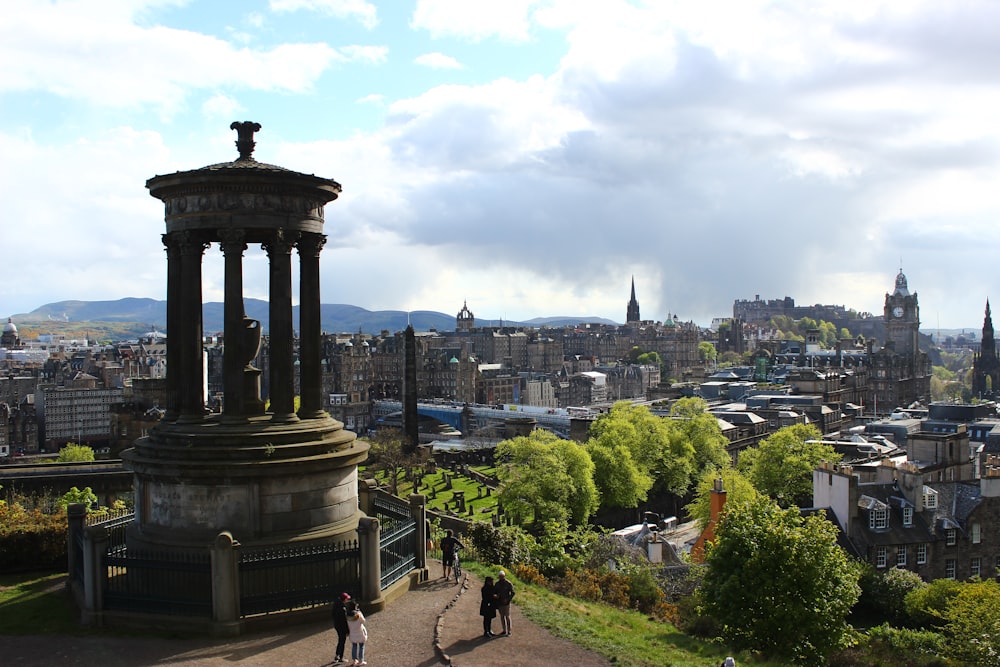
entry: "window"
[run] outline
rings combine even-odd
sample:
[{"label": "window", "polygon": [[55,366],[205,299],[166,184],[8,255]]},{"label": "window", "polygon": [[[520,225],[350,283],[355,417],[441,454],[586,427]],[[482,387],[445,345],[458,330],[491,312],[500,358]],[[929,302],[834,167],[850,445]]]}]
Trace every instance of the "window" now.
[{"label": "window", "polygon": [[888,527],[888,510],[884,508],[873,507],[869,513],[869,526],[871,530],[884,529]]},{"label": "window", "polygon": [[956,559],[947,559],[945,563],[945,577],[949,579],[956,579]]},{"label": "window", "polygon": [[917,547],[916,560],[918,565],[926,564],[927,560],[927,544],[919,544]]},{"label": "window", "polygon": [[981,541],[981,528],[979,523],[972,523],[970,527],[970,539],[972,544],[979,544]]},{"label": "window", "polygon": [[898,546],[896,554],[896,567],[905,567],[907,564],[907,546]]},{"label": "window", "polygon": [[907,506],[902,507],[902,515],[903,525],[908,527],[912,526],[913,518],[913,507]]},{"label": "window", "polygon": [[950,546],[954,546],[957,541],[957,533],[956,529],[948,529],[946,532],[946,545]]},{"label": "window", "polygon": [[938,505],[938,492],[929,487],[924,486],[922,496],[924,509],[936,509]]},{"label": "window", "polygon": [[977,557],[970,560],[970,577],[979,577],[981,574],[981,558]]},{"label": "window", "polygon": [[876,546],[876,567],[883,568],[887,566],[887,546]]}]

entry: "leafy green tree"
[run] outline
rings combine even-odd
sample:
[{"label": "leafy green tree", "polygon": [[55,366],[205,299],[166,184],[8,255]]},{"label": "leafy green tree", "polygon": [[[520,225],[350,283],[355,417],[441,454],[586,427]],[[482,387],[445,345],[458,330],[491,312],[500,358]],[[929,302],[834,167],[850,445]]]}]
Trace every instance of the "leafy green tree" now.
[{"label": "leafy green tree", "polygon": [[807,507],[812,505],[812,474],[821,462],[837,462],[842,457],[829,445],[820,442],[822,435],[814,425],[797,424],[782,428],[763,440],[758,446],[747,449],[740,453],[739,467],[760,492],[774,499],[783,507],[798,506]]},{"label": "leafy green tree", "polygon": [[917,624],[922,627],[939,628],[944,625],[946,611],[950,602],[958,593],[964,584],[958,581],[950,579],[937,579],[932,581],[925,586],[916,588],[905,596],[904,603],[907,615]]},{"label": "leafy green tree", "polygon": [[609,444],[593,439],[586,446],[594,465],[594,481],[599,494],[601,507],[610,508],[634,508],[645,500],[653,483],[651,475],[646,471],[640,470],[633,458],[631,450],[625,444]]},{"label": "leafy green tree", "polygon": [[583,524],[598,507],[599,497],[594,481],[594,465],[586,449],[575,441],[563,440],[545,430],[536,430],[527,436],[522,436],[500,442],[496,448],[497,472],[500,482],[498,498],[504,510],[518,524],[540,529],[547,520],[566,521],[575,524]]},{"label": "leafy green tree", "polygon": [[726,503],[745,503],[755,500],[761,495],[747,478],[737,470],[730,466],[717,469],[705,469],[695,488],[694,500],[684,508],[691,519],[696,520],[702,529],[709,523],[711,511],[711,496],[716,478],[721,478],[726,495]]},{"label": "leafy green tree", "polygon": [[704,399],[692,397],[679,399],[671,408],[673,427],[672,438],[679,438],[690,444],[694,451],[694,477],[699,476],[705,469],[731,467],[732,460],[726,448],[729,442],[720,429],[717,418],[708,412],[708,404]]},{"label": "leafy green tree", "polygon": [[64,447],[60,449],[56,462],[62,463],[69,462],[86,462],[95,460],[95,455],[92,447],[71,443],[67,443]]},{"label": "leafy green tree", "polygon": [[716,360],[717,353],[715,345],[710,342],[703,341],[698,344],[698,354],[699,358],[703,363],[707,363]]},{"label": "leafy green tree", "polygon": [[964,583],[949,603],[945,613],[948,655],[966,665],[996,666],[1000,660],[1000,584],[991,579]]},{"label": "leafy green tree", "polygon": [[673,436],[675,427],[673,420],[656,416],[645,406],[636,406],[623,401],[615,404],[610,411],[600,416],[591,426],[589,443],[603,446],[613,451],[616,446],[623,446],[629,449],[638,472],[651,478],[654,486],[679,495],[684,493],[689,486],[694,469],[694,446],[685,439]]},{"label": "leafy green tree", "polygon": [[927,585],[916,572],[900,568],[891,568],[887,570],[880,570],[866,562],[862,567],[860,583],[862,593],[854,613],[868,614],[872,620],[889,622],[895,626],[910,626],[912,622],[905,605],[905,599],[911,592]]},{"label": "leafy green tree", "polygon": [[746,503],[729,503],[716,532],[717,538],[709,547],[701,592],[706,608],[722,625],[723,638],[738,648],[760,651],[768,656],[783,657],[801,664],[821,664],[828,655],[843,644],[848,634],[847,615],[860,594],[858,566],[850,561],[837,543],[837,526],[821,515],[801,516],[796,508],[782,509],[769,499],[759,498]]}]

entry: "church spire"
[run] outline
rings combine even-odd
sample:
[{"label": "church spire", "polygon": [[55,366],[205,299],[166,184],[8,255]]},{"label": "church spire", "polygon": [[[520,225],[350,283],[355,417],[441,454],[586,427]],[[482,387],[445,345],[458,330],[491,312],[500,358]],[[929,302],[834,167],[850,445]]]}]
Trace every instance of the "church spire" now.
[{"label": "church spire", "polygon": [[627,306],[626,323],[639,322],[641,321],[639,306],[636,297],[634,276],[633,274],[631,284],[631,296]]}]

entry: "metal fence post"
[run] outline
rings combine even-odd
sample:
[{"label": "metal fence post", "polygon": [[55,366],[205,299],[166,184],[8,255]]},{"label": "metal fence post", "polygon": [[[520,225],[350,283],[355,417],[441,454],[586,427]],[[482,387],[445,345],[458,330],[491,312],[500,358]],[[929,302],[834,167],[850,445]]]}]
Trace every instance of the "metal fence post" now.
[{"label": "metal fence post", "polygon": [[239,544],[227,530],[217,536],[210,549],[214,632],[217,636],[239,636],[240,606],[239,574],[237,562]]},{"label": "metal fence post", "polygon": [[427,567],[427,540],[430,538],[427,532],[426,509],[426,497],[421,494],[411,494],[409,498],[411,513],[416,525],[416,549],[415,556],[416,560],[415,565],[420,572],[420,581],[427,581],[429,574]]},{"label": "metal fence post", "polygon": [[381,562],[380,545],[381,535],[379,519],[372,517],[361,517],[358,527],[361,600],[369,610],[374,609],[380,609],[385,605],[381,593]]}]

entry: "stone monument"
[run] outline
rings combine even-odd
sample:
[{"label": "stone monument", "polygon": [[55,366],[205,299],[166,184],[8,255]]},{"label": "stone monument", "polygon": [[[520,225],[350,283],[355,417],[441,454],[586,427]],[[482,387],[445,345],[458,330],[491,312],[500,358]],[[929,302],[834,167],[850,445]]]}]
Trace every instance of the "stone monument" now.
[{"label": "stone monument", "polygon": [[[166,413],[162,421],[122,456],[134,474],[136,513],[128,538],[129,548],[186,551],[204,549],[224,530],[245,546],[266,546],[308,541],[336,541],[356,537],[359,519],[357,464],[365,460],[369,447],[322,409],[320,294],[320,254],[324,244],[324,206],[337,198],[341,188],[338,182],[256,161],[252,156],[259,124],[248,121],[231,124],[238,133],[237,160],[151,178],[145,183],[152,196],[164,202],[166,230],[162,237],[167,256],[167,332]],[[205,407],[205,359],[202,326],[202,255],[215,243],[224,255],[224,298],[223,405],[221,413],[208,413]],[[243,255],[249,244],[260,244],[269,261],[269,318],[267,367],[270,395],[267,409],[261,395],[260,371],[252,365],[260,350],[261,324],[245,315],[243,298]],[[300,407],[295,410],[295,363],[291,252],[298,251],[300,308],[299,335]]]}]

